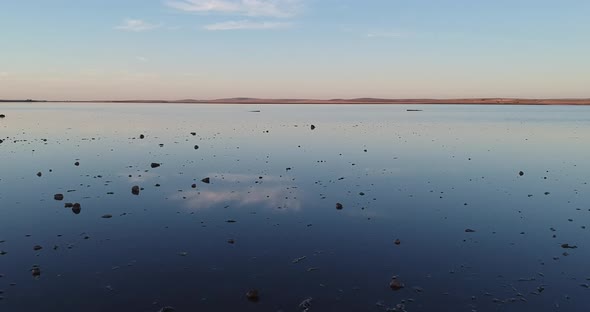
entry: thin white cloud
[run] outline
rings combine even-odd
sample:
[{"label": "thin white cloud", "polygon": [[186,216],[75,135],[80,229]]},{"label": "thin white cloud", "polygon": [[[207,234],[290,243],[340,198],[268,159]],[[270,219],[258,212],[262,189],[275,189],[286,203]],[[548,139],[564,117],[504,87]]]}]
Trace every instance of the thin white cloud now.
[{"label": "thin white cloud", "polygon": [[263,30],[276,29],[288,27],[292,24],[288,23],[280,22],[254,22],[246,20],[240,21],[230,21],[218,23],[207,25],[204,28],[211,31],[236,30]]},{"label": "thin white cloud", "polygon": [[117,29],[127,31],[138,32],[147,31],[151,30],[156,29],[162,26],[161,24],[153,24],[137,19],[125,19],[121,25],[114,27]]},{"label": "thin white cloud", "polygon": [[405,35],[404,33],[395,31],[377,31],[373,32],[369,32],[367,35],[367,37],[372,38],[395,38],[404,37]]},{"label": "thin white cloud", "polygon": [[187,12],[220,13],[256,17],[263,17],[286,18],[292,17],[300,12],[302,0],[167,0],[166,3],[169,7],[179,10]]}]

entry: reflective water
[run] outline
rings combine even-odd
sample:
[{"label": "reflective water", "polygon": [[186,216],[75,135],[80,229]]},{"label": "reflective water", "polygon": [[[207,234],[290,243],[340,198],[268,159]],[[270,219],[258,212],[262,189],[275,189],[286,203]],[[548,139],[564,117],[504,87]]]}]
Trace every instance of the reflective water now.
[{"label": "reflective water", "polygon": [[[0,311],[158,311],[167,305],[181,311],[348,311],[585,311],[590,310],[590,265],[590,164],[590,107],[461,106],[247,105],[212,105],[0,103],[0,140]],[[396,291],[389,286],[393,276],[406,287]],[[257,289],[259,301],[249,301],[245,293]],[[78,215],[64,203],[80,203]],[[132,194],[132,186],[142,187],[139,195]],[[65,195],[62,201],[53,200],[57,193]],[[424,110],[409,113],[408,108]]]}]

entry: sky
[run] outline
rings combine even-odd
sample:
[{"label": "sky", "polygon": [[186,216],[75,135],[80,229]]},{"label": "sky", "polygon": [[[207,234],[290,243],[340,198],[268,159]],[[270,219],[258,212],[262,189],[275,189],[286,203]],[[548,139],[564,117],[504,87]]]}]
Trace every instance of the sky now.
[{"label": "sky", "polygon": [[521,97],[536,98],[590,98],[590,1],[585,0],[184,0],[0,0],[0,99],[98,100],[145,99],[209,99],[239,97],[277,98],[315,98],[320,99],[370,97],[391,98]]}]

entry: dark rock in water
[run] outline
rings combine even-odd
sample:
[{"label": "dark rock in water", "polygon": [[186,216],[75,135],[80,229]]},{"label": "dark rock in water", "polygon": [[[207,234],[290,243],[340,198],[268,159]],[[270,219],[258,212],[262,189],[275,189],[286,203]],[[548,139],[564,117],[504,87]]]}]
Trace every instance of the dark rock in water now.
[{"label": "dark rock in water", "polygon": [[313,298],[311,297],[305,299],[299,304],[299,308],[304,311],[309,311],[311,308]]},{"label": "dark rock in water", "polygon": [[203,183],[209,184],[210,182],[210,178],[208,177],[201,180]]},{"label": "dark rock in water", "polygon": [[397,238],[394,242],[395,245],[400,245],[401,243],[402,242],[398,239]]},{"label": "dark rock in water", "polygon": [[175,308],[171,307],[167,306],[169,307],[164,307],[157,311],[160,312],[175,312],[176,310]]},{"label": "dark rock in water", "polygon": [[3,141],[4,140],[0,139],[0,143],[3,143]]},{"label": "dark rock in water", "polygon": [[106,214],[101,217],[107,219],[113,218],[112,217],[112,215],[108,214]]},{"label": "dark rock in water", "polygon": [[146,138],[145,137],[145,135],[141,134],[140,134],[139,138],[142,139]]},{"label": "dark rock in water", "polygon": [[395,277],[391,280],[391,281],[389,285],[392,290],[397,291],[402,289],[406,286],[404,284]]},{"label": "dark rock in water", "polygon": [[79,166],[80,164],[77,160],[74,164],[75,166]]},{"label": "dark rock in water", "polygon": [[407,109],[408,112],[420,112],[423,110],[419,109]]},{"label": "dark rock in water", "polygon": [[567,244],[562,244],[561,247],[565,249],[577,249],[578,247],[574,245],[570,245],[566,243]]},{"label": "dark rock in water", "polygon": [[340,203],[336,203],[336,209],[338,210],[342,210],[343,209],[343,205]]},{"label": "dark rock in water", "polygon": [[39,245],[35,245],[33,248],[34,251],[37,251],[42,249],[43,247]]},{"label": "dark rock in water", "polygon": [[192,188],[194,189],[198,186],[196,184],[192,184],[191,187]]},{"label": "dark rock in water", "polygon": [[72,203],[65,203],[64,206],[64,208],[72,208],[74,204]]},{"label": "dark rock in water", "polygon": [[55,194],[54,196],[54,200],[60,201],[64,199],[64,195],[62,194]]},{"label": "dark rock in water", "polygon": [[41,271],[39,267],[37,266],[33,266],[31,270],[32,276],[36,278],[39,278],[41,275]]},{"label": "dark rock in water", "polygon": [[232,220],[228,220],[225,222],[230,223],[235,223],[238,221]]},{"label": "dark rock in water", "polygon": [[198,144],[197,146],[196,144],[194,147],[195,150],[198,150],[199,148]]},{"label": "dark rock in water", "polygon": [[317,129],[316,128],[316,126],[315,125],[311,125],[311,130]]},{"label": "dark rock in water", "polygon": [[133,186],[131,191],[133,195],[139,195],[140,191],[140,190],[139,186]]},{"label": "dark rock in water", "polygon": [[0,118],[5,118],[6,116],[4,114],[0,114]]},{"label": "dark rock in water", "polygon": [[475,230],[471,229],[466,229],[465,232],[468,233],[472,233],[477,232]]},{"label": "dark rock in water", "polygon": [[254,289],[250,290],[246,293],[246,298],[250,301],[255,302],[259,301],[259,294],[258,290]]},{"label": "dark rock in water", "polygon": [[522,172],[521,170],[519,173],[519,176],[523,176],[524,174],[523,170]]},{"label": "dark rock in water", "polygon": [[79,203],[75,203],[72,208],[72,212],[75,214],[80,214],[81,210],[81,205]]},{"label": "dark rock in water", "polygon": [[42,175],[42,172],[38,172],[37,175],[39,177],[43,176]]},{"label": "dark rock in water", "polygon": [[227,242],[230,244],[235,244],[235,240],[233,239],[229,239]]},{"label": "dark rock in water", "polygon": [[151,163],[151,168],[157,168],[161,166],[161,164],[157,163]]},{"label": "dark rock in water", "polygon": [[196,134],[198,133],[194,132],[189,133],[194,136],[196,136]]}]

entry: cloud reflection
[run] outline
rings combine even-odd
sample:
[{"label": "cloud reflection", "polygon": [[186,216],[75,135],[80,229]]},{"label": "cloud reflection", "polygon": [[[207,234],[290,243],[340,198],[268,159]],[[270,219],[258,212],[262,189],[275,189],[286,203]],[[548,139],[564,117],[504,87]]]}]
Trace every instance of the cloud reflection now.
[{"label": "cloud reflection", "polygon": [[292,185],[292,181],[284,177],[266,176],[261,179],[257,176],[241,174],[211,174],[212,179],[212,184],[202,187],[203,189],[174,194],[170,197],[175,200],[184,200],[188,209],[206,209],[216,207],[258,207],[280,211],[299,211],[301,207],[300,193],[297,187]]}]

